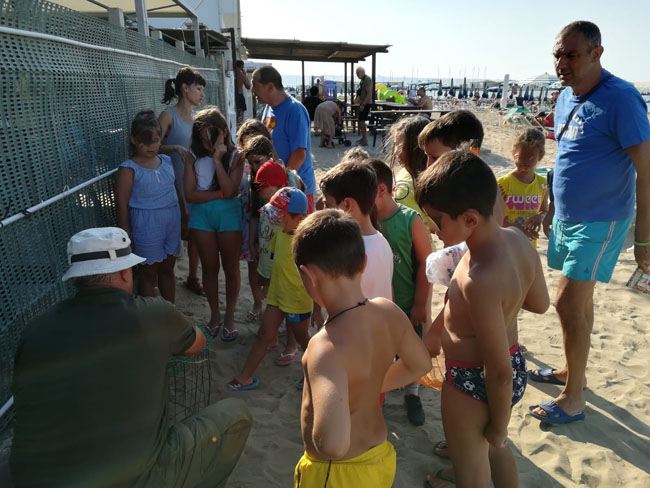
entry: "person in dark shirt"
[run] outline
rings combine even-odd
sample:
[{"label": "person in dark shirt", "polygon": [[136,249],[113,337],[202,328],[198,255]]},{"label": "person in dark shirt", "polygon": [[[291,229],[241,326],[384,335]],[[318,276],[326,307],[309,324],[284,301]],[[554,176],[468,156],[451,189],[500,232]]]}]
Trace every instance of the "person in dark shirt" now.
[{"label": "person in dark shirt", "polygon": [[310,117],[310,121],[314,122],[315,113],[316,109],[319,104],[324,101],[318,96],[319,91],[318,87],[314,86],[310,90],[310,96],[304,98],[302,102],[305,107],[306,107]]},{"label": "person in dark shirt", "polygon": [[88,229],[74,235],[68,243],[68,259],[71,264],[63,279],[74,279],[78,290],[74,297],[60,303],[27,325],[16,355],[13,385],[16,413],[16,426],[10,461],[13,483],[18,487],[102,487],[127,486],[150,487],[208,486],[223,486],[238,460],[251,428],[251,416],[243,402],[231,398],[214,404],[172,426],[168,421],[168,391],[166,365],[169,358],[175,355],[193,356],[204,348],[207,339],[172,304],[159,297],[134,297],[131,267],[145,260],[131,253],[129,236],[122,229],[110,227]]}]

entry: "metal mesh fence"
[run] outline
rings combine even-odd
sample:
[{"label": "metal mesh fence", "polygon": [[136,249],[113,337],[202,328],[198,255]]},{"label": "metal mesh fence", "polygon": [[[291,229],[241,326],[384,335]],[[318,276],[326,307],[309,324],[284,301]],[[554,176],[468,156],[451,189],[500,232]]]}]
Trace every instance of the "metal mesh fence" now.
[{"label": "metal mesh fence", "polygon": [[[204,102],[224,107],[222,70],[218,61],[201,59],[166,44],[43,0],[0,0],[0,175],[0,218],[4,219],[118,166],[126,157],[128,128],[135,113],[148,107],[159,113],[164,107],[160,103],[165,80],[174,76],[182,65],[190,65],[200,70],[207,82]],[[10,386],[14,354],[24,326],[29,320],[72,293],[71,287],[60,282],[67,267],[65,248],[69,236],[87,227],[115,225],[112,177],[99,181],[15,223],[0,228],[0,407],[11,397]],[[29,32],[47,34],[58,38],[39,38]],[[64,39],[97,46],[74,45]]]}]

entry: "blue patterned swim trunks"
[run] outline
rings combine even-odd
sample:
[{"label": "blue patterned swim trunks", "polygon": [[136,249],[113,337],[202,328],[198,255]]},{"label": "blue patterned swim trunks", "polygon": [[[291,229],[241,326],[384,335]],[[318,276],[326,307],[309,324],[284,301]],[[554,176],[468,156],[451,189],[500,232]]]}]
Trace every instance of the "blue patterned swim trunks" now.
[{"label": "blue patterned swim trunks", "polygon": [[[445,382],[452,386],[461,392],[477,400],[488,403],[486,387],[484,377],[484,368],[482,362],[470,363],[446,359],[446,370]],[[510,348],[511,361],[513,376],[513,392],[511,406],[513,406],[520,401],[523,396],[527,382],[527,377],[525,360],[517,343]]]}]

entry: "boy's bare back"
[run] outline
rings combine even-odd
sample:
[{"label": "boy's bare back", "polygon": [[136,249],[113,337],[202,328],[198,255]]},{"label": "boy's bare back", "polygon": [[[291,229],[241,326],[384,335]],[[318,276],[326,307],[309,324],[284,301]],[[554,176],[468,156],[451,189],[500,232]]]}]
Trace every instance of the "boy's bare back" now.
[{"label": "boy's bare back", "polygon": [[[405,314],[393,303],[383,298],[368,300],[364,305],[345,312],[329,321],[312,339],[302,361],[305,373],[305,382],[302,405],[302,432],[306,451],[310,456],[322,460],[322,452],[329,452],[341,460],[353,458],[384,442],[388,435],[379,400],[386,373],[393,363],[394,355],[409,356],[423,352],[413,347],[424,348]],[[346,434],[346,429],[349,434],[349,447],[333,454],[327,445],[337,444],[329,440]],[[332,433],[333,424],[342,431]],[[347,409],[350,416],[344,414]],[[331,427],[323,429],[326,424]]]},{"label": "boy's bare back", "polygon": [[483,351],[489,350],[489,345],[493,340],[503,342],[503,323],[509,348],[518,342],[517,325],[517,315],[521,308],[542,314],[548,305],[548,294],[544,280],[539,256],[524,234],[513,228],[499,228],[494,241],[481,248],[479,252],[469,252],[464,256],[456,269],[448,290],[448,300],[444,313],[444,327],[441,342],[447,358],[462,361],[485,361]]}]

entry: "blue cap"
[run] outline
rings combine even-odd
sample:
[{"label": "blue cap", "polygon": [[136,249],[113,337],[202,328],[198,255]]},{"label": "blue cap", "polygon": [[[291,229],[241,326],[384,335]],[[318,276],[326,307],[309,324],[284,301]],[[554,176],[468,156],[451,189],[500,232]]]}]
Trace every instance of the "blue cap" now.
[{"label": "blue cap", "polygon": [[287,207],[287,211],[296,214],[308,214],[308,201],[306,195],[300,190],[296,188],[291,188],[289,195],[289,201]]},{"label": "blue cap", "polygon": [[284,187],[277,191],[271,198],[267,204],[260,209],[273,223],[280,224],[284,215],[288,212],[296,214],[307,214],[308,208],[308,201],[306,195],[298,189],[290,187]]}]

